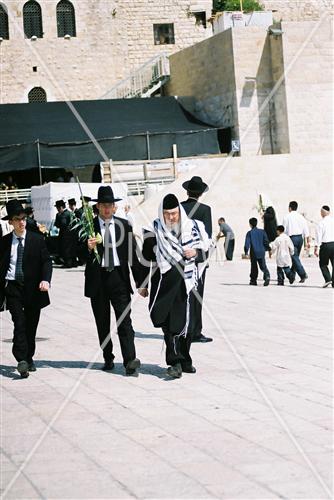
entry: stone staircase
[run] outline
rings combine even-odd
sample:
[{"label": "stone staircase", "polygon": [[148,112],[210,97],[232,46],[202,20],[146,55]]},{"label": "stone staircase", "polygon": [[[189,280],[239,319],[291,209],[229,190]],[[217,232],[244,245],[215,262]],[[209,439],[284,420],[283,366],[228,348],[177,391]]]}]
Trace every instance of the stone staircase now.
[{"label": "stone staircase", "polygon": [[168,55],[163,53],[150,59],[143,65],[137,69],[128,77],[119,82],[106,93],[99,98],[101,99],[118,99],[140,97],[150,97],[156,93],[169,79],[170,75]]}]

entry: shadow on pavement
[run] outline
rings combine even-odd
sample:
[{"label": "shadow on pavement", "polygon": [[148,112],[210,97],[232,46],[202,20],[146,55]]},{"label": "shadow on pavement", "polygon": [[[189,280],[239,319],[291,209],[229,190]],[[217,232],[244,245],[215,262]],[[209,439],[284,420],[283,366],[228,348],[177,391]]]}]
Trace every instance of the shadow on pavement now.
[{"label": "shadow on pavement", "polygon": [[[37,370],[44,368],[45,369],[49,368],[60,369],[87,369],[89,362],[85,361],[74,361],[66,360],[62,361],[46,360],[36,360],[35,363]],[[166,368],[154,364],[144,363],[139,370],[139,372],[134,376],[143,375],[149,375],[157,377],[164,380],[172,380],[166,374]],[[116,362],[113,370],[106,372],[102,371],[103,363],[95,363],[88,369],[99,371],[103,374],[107,374],[121,376],[125,376],[125,369],[122,363],[118,363]],[[0,365],[0,376],[8,378],[17,379],[21,380],[21,376],[17,373],[15,363],[11,366],[7,365]]]}]

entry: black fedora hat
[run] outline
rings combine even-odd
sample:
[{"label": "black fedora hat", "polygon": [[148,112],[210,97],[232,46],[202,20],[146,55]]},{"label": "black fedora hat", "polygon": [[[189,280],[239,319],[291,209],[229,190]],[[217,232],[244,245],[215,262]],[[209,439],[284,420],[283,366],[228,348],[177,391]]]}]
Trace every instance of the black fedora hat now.
[{"label": "black fedora hat", "polygon": [[121,200],[121,198],[114,198],[113,189],[109,186],[100,186],[99,190],[98,191],[98,198],[91,201],[94,201],[98,203],[114,203]]},{"label": "black fedora hat", "polygon": [[68,204],[71,205],[76,205],[76,200],[73,198],[69,199],[68,200]]},{"label": "black fedora hat", "polygon": [[9,220],[13,218],[14,216],[18,216],[22,214],[25,214],[25,210],[22,205],[17,199],[12,199],[14,200],[9,200],[6,204],[6,206],[7,216],[3,217],[2,220]]},{"label": "black fedora hat", "polygon": [[91,197],[87,196],[80,196],[81,202],[84,201],[87,203],[88,203],[92,200]]},{"label": "black fedora hat", "polygon": [[64,200],[57,200],[54,206],[57,208],[64,207],[62,208],[66,208],[66,204],[65,204]]},{"label": "black fedora hat", "polygon": [[201,177],[197,176],[193,176],[190,180],[183,183],[182,186],[186,190],[191,192],[200,194],[205,192],[209,189],[208,185],[203,182]]}]

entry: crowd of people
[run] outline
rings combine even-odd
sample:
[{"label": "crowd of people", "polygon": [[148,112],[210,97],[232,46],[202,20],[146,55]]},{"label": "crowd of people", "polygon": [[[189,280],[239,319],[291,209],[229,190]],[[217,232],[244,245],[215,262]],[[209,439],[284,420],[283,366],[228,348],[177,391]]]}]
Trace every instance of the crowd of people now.
[{"label": "crowd of people", "polygon": [[[63,200],[56,201],[57,215],[55,224],[59,229],[61,253],[65,266],[72,266],[78,257],[71,249],[73,241],[78,239],[77,226],[70,225],[73,219],[80,221],[86,216],[83,203],[96,202],[92,229],[86,235],[82,255],[86,265],[84,295],[89,298],[104,359],[103,371],[114,369],[114,358],[111,334],[111,306],[115,313],[122,356],[126,375],[134,375],[141,366],[135,348],[135,336],[131,318],[131,288],[130,269],[140,297],[149,297],[149,313],[154,326],[162,329],[166,348],[167,376],[180,379],[182,373],[196,373],[190,353],[191,342],[209,343],[213,340],[202,333],[202,308],[206,275],[210,252],[220,238],[225,238],[226,259],[233,260],[235,234],[223,217],[219,219],[219,234],[213,239],[211,208],[198,200],[209,189],[200,177],[195,176],[183,184],[188,198],[181,203],[174,194],[165,195],[159,207],[158,214],[151,227],[144,230],[142,246],[139,250],[130,221],[116,216],[117,200],[110,186],[100,186],[96,200],[82,199],[82,207],[77,210],[74,198],[68,200],[69,210]],[[10,200],[6,205],[7,214],[5,218],[12,227],[12,231],[0,238],[0,308],[9,310],[14,324],[13,341],[13,354],[17,362],[17,369],[23,379],[36,369],[34,361],[36,333],[41,309],[50,303],[48,294],[52,275],[52,261],[40,227],[18,200]],[[271,277],[266,262],[266,251],[276,254],[277,272],[277,285],[282,286],[286,277],[291,285],[298,275],[302,284],[308,277],[299,257],[303,244],[310,245],[308,228],[305,218],[298,212],[298,202],[291,201],[282,225],[277,225],[274,209],[267,209],[263,215],[264,229],[259,229],[256,217],[249,220],[250,229],[246,234],[244,252],[251,258],[250,285],[257,285],[259,268],[263,273],[264,286],[269,286]],[[328,205],[321,207],[322,220],[317,229],[315,253],[319,259],[325,287],[334,285],[334,245],[333,222]],[[333,271],[328,269],[329,261]]]}]

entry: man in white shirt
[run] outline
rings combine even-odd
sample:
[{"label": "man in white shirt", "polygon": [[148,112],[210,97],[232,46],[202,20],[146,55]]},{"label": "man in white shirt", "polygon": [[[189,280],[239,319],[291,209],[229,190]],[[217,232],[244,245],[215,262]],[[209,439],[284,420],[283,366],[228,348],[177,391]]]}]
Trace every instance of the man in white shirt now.
[{"label": "man in white shirt", "polygon": [[[330,285],[334,286],[334,234],[333,219],[330,215],[330,206],[324,205],[321,210],[322,221],[318,224],[316,232],[316,242],[314,252],[317,257],[319,256],[319,265],[326,283],[322,286],[325,288]],[[332,267],[332,277],[331,275],[328,266],[330,260]],[[318,252],[319,246],[320,248],[320,252]]]},{"label": "man in white shirt", "polygon": [[304,238],[306,239],[306,244],[307,248],[310,248],[310,238],[308,226],[305,218],[297,212],[298,204],[295,200],[289,203],[289,213],[283,218],[283,225],[285,229],[285,233],[290,237],[294,245],[294,253],[292,256],[292,261],[291,274],[293,278],[297,272],[300,278],[300,283],[304,283],[308,277],[304,268],[302,265],[299,257],[303,246]]}]

